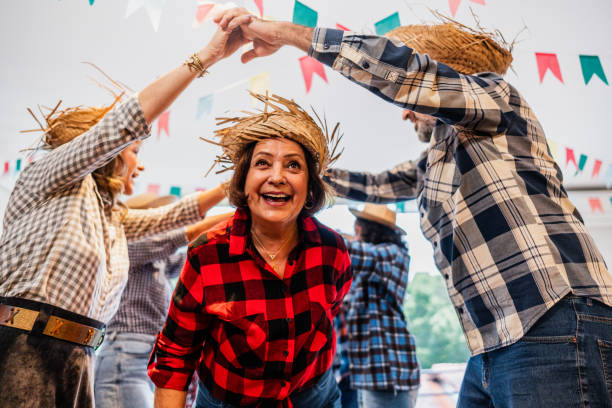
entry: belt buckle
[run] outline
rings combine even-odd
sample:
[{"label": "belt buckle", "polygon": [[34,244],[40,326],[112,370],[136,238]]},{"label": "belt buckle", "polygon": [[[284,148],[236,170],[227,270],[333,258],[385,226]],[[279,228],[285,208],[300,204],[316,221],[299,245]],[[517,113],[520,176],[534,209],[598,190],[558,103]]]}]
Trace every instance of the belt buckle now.
[{"label": "belt buckle", "polygon": [[97,351],[98,349],[102,344],[104,340],[106,332],[106,328],[102,328],[101,331],[101,335],[99,339],[94,347],[94,350]]}]

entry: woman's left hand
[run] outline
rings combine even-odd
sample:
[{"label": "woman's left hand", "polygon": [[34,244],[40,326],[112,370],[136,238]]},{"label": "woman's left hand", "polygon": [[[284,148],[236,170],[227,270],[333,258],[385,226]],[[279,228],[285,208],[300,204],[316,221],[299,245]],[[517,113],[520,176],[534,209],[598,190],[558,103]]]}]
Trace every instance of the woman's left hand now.
[{"label": "woman's left hand", "polygon": [[206,54],[199,57],[211,61],[211,65],[231,55],[242,46],[251,41],[244,36],[240,26],[243,24],[248,24],[253,16],[245,9],[241,8],[236,8],[225,14],[219,24],[218,28],[210,42],[201,52]]}]

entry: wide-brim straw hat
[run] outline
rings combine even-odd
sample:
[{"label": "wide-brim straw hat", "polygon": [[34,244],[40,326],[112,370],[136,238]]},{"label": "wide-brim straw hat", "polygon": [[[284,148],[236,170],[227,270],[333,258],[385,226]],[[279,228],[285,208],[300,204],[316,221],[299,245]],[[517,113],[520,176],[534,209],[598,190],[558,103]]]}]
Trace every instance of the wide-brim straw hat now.
[{"label": "wide-brim straw hat", "polygon": [[390,228],[403,235],[407,234],[402,228],[397,225],[396,220],[396,213],[384,205],[371,204],[369,203],[364,206],[363,212],[356,209],[348,209],[355,217],[375,222]]},{"label": "wide-brim straw hat", "polygon": [[174,195],[159,196],[153,193],[148,192],[133,197],[129,199],[124,203],[128,208],[133,209],[142,209],[155,208],[170,204],[176,201],[178,197]]},{"label": "wide-brim straw hat", "polygon": [[239,160],[247,145],[270,138],[286,138],[299,144],[310,153],[316,162],[316,168],[320,175],[340,156],[341,152],[337,153],[338,145],[342,137],[339,132],[339,124],[336,124],[330,134],[325,120],[321,120],[318,115],[314,112],[317,122],[304,110],[292,100],[288,100],[277,95],[250,94],[264,104],[264,110],[257,112],[245,112],[245,116],[217,118],[217,125],[233,124],[230,126],[216,130],[215,135],[220,141],[213,141],[203,138],[203,140],[221,146],[224,153],[218,156],[213,165],[219,164],[224,167],[218,173],[232,169]]},{"label": "wide-brim straw hat", "polygon": [[491,33],[481,28],[475,30],[437,13],[442,23],[431,25],[412,25],[399,27],[386,33],[385,36],[399,40],[420,54],[427,54],[434,60],[444,63],[460,73],[469,75],[481,72],[494,72],[503,76],[511,65],[513,58],[511,53],[513,45],[506,42],[499,31]]}]

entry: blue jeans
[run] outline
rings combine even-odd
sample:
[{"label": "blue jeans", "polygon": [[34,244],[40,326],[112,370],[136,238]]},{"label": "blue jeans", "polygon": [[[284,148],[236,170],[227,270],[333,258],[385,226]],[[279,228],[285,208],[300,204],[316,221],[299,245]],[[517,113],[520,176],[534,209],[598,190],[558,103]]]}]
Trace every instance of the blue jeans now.
[{"label": "blue jeans", "polygon": [[[341,403],[341,396],[332,369],[329,369],[314,386],[309,389],[291,395],[290,398],[294,408],[342,408]],[[231,408],[232,406],[213,397],[205,386],[199,381],[196,403],[196,408]]]},{"label": "blue jeans", "polygon": [[569,295],[563,299],[543,316],[526,334],[520,341],[509,346],[469,358],[459,396],[458,407],[493,407],[497,408],[512,407],[586,407],[595,408],[612,407],[612,308],[591,299]]},{"label": "blue jeans", "polygon": [[155,336],[135,333],[111,333],[107,338],[97,357],[95,376],[95,402],[97,408],[140,407],[153,407],[154,397],[154,386],[147,374],[147,365],[155,340]]},{"label": "blue jeans", "polygon": [[358,405],[361,408],[415,408],[418,391],[417,389],[405,391],[381,391],[360,389],[357,391]]}]

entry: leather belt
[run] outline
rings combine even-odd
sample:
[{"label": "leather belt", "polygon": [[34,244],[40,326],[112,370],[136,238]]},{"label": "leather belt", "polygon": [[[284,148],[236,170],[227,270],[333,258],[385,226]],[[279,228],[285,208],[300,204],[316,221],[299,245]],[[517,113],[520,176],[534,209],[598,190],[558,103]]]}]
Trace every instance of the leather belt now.
[{"label": "leather belt", "polygon": [[[88,346],[96,349],[102,344],[105,334],[105,330],[79,323],[53,315],[51,314],[42,333],[45,335],[84,346]],[[27,331],[31,331],[40,312],[35,310],[14,306],[0,304],[0,325],[11,327]]]}]

